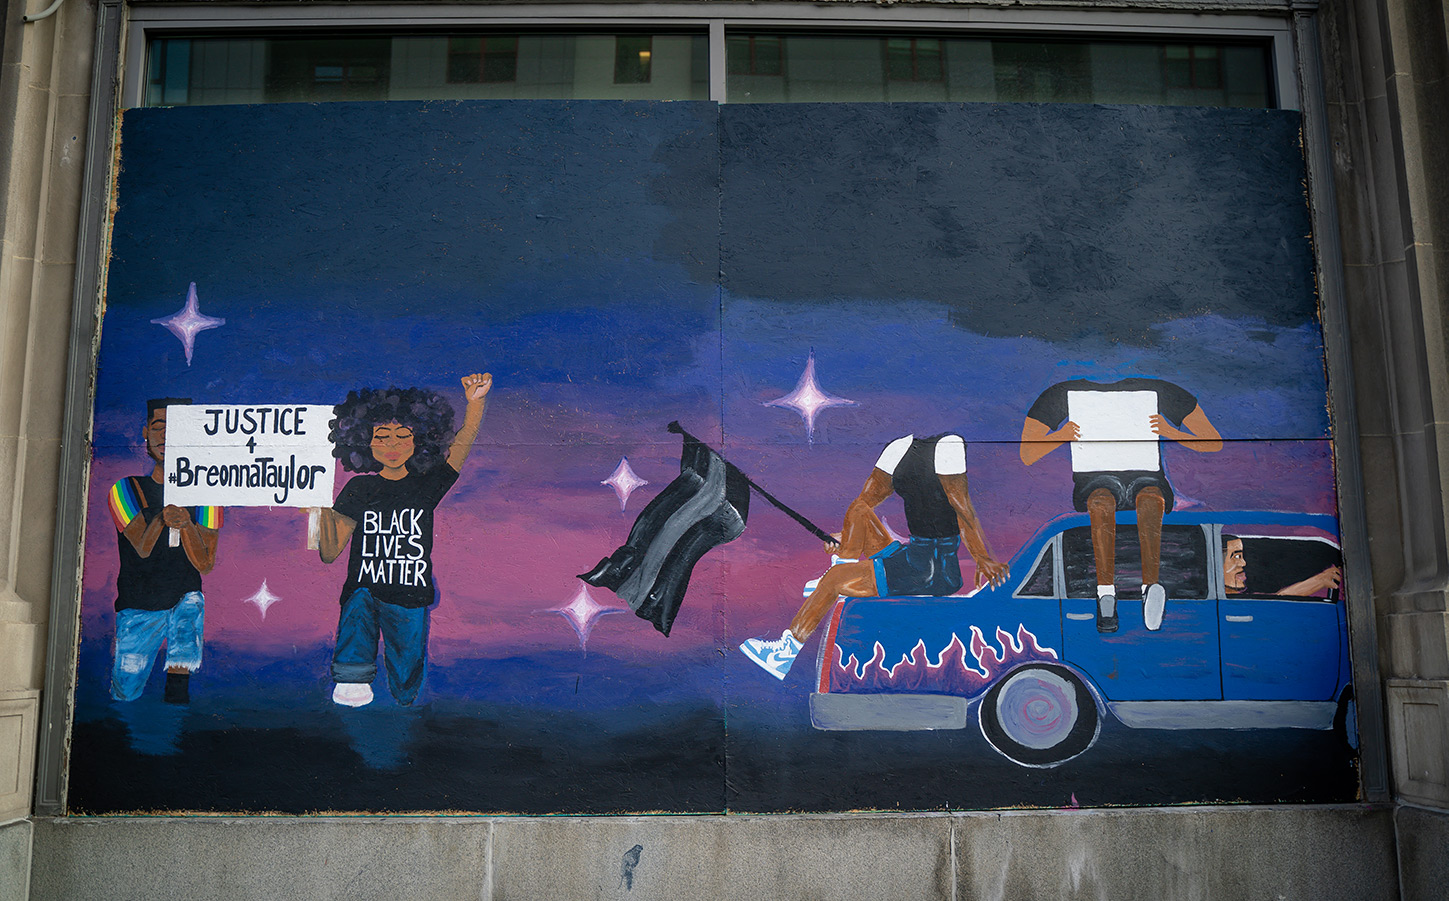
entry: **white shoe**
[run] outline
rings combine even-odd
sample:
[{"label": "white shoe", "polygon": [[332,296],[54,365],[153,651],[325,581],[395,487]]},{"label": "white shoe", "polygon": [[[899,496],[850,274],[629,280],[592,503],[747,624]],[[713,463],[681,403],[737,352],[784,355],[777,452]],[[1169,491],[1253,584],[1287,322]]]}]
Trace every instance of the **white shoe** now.
[{"label": "white shoe", "polygon": [[740,645],[740,650],[755,663],[781,681],[785,678],[803,646],[787,629],[779,640],[749,639]]},{"label": "white shoe", "polygon": [[1165,589],[1158,583],[1143,586],[1144,608],[1144,624],[1149,631],[1158,631],[1161,627],[1165,611]]},{"label": "white shoe", "polygon": [[370,684],[364,683],[337,683],[334,688],[332,699],[334,703],[344,706],[353,707],[361,707],[371,703],[374,697]]},{"label": "white shoe", "polygon": [[[806,598],[811,597],[823,576],[809,581],[804,585],[803,596]],[[857,558],[842,558],[836,555],[832,554],[832,558],[831,567],[843,563],[854,563],[859,562]]]}]

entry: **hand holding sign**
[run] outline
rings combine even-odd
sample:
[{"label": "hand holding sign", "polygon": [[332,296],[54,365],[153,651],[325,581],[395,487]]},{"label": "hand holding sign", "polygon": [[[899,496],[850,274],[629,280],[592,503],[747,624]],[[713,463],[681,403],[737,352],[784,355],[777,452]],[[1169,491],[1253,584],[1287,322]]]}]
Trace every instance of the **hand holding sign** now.
[{"label": "hand holding sign", "polygon": [[332,405],[178,405],[169,407],[168,435],[164,461],[166,503],[178,506],[330,506],[332,499],[334,464],[328,424],[332,416]]}]

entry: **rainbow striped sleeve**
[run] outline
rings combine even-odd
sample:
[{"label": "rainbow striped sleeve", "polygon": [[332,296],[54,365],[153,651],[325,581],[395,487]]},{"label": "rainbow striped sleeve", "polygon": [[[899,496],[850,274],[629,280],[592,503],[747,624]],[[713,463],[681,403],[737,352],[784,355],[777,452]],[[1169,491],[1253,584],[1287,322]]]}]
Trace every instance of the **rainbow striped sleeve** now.
[{"label": "rainbow striped sleeve", "polygon": [[109,508],[118,531],[122,530],[143,510],[143,502],[130,478],[126,478],[114,484],[109,494]]},{"label": "rainbow striped sleeve", "polygon": [[215,530],[221,528],[224,520],[223,506],[200,506],[193,509],[193,521],[199,526]]}]

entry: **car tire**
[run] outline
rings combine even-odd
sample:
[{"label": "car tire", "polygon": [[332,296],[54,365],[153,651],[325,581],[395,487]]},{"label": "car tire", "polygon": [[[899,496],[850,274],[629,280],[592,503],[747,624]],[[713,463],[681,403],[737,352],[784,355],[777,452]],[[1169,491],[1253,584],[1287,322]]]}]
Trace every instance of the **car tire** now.
[{"label": "car tire", "polygon": [[1047,664],[1034,664],[1019,668],[993,686],[984,696],[978,713],[983,735],[995,750],[1018,764],[1035,767],[1055,766],[1079,755],[1093,744],[1099,732],[1100,720],[1093,695],[1083,681],[1063,666]]}]

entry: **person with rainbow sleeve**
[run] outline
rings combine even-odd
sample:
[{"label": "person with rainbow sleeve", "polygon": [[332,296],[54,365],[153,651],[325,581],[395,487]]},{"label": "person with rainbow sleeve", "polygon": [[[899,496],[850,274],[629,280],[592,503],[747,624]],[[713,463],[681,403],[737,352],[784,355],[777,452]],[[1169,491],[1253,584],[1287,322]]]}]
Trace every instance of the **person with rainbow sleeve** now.
[{"label": "person with rainbow sleeve", "polygon": [[148,455],[156,462],[150,473],[117,481],[109,491],[108,504],[117,530],[120,567],[117,579],[116,626],[111,694],[117,701],[132,701],[140,696],[153,668],[158,651],[165,644],[167,676],[163,699],[171,704],[189,702],[189,677],[200,667],[203,641],[204,603],[201,578],[213,568],[224,514],[220,506],[183,507],[163,504],[163,466],[168,405],[191,404],[190,399],[162,398],[147,401],[147,420],[142,432]]}]

